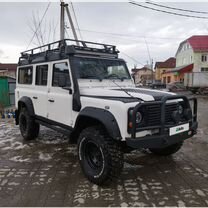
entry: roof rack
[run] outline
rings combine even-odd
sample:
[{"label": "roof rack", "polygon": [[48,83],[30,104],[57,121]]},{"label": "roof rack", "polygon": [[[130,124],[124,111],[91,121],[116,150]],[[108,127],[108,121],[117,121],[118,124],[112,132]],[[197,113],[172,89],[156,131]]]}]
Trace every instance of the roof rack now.
[{"label": "roof rack", "polygon": [[86,41],[70,39],[66,39],[54,42],[45,45],[21,52],[21,56],[19,59],[19,65],[21,65],[49,60],[54,60],[69,56],[70,55],[77,54],[97,56],[105,56],[110,57],[117,58],[119,52],[114,45],[104,44]]}]

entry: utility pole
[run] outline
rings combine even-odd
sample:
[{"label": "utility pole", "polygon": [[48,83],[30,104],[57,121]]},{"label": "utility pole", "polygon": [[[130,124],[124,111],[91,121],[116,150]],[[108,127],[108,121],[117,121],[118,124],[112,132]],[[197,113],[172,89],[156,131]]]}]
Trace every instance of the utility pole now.
[{"label": "utility pole", "polygon": [[68,4],[67,4],[62,0],[61,1],[61,11],[60,26],[60,38],[61,40],[65,39],[65,11],[66,11],[68,18],[72,31],[75,41],[76,39],[76,44],[79,46],[80,45],[78,41],[78,36],[77,36],[75,28],[73,22],[72,18],[70,14],[69,7],[68,9]]},{"label": "utility pole", "polygon": [[65,5],[64,1],[61,1],[60,7],[61,6],[60,21],[60,40],[66,39],[65,38],[65,14],[64,9]]}]

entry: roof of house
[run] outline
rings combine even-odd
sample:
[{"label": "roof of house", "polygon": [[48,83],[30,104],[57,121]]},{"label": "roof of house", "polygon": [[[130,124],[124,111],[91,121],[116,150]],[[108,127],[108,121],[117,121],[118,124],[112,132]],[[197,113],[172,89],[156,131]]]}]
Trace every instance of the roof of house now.
[{"label": "roof of house", "polygon": [[184,43],[188,42],[191,46],[194,52],[208,52],[208,35],[194,35],[196,36],[192,36],[189,38],[180,43],[179,47],[176,54],[177,54]]},{"label": "roof of house", "polygon": [[155,65],[155,69],[158,68],[174,68],[176,65],[176,58],[172,57],[168,58],[166,61],[162,62],[156,62]]},{"label": "roof of house", "polygon": [[135,73],[139,71],[148,71],[146,70],[151,71],[153,70],[145,66],[141,68],[134,68],[131,70],[133,74],[134,73]]},{"label": "roof of house", "polygon": [[187,64],[189,65],[185,65],[178,67],[175,68],[167,71],[163,74],[165,74],[177,72],[184,73],[192,71],[193,67],[193,64]]},{"label": "roof of house", "polygon": [[0,62],[0,70],[5,70],[12,71],[16,71],[17,65],[18,64],[9,64],[11,63],[1,64]]}]

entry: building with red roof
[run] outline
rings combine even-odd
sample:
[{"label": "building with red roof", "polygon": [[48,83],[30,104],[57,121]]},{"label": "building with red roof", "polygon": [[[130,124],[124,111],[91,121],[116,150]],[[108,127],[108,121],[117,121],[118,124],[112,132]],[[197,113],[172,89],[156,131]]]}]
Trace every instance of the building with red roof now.
[{"label": "building with red roof", "polygon": [[173,57],[171,57],[166,60],[162,62],[156,62],[155,65],[155,79],[158,80],[162,80],[162,74],[176,67],[176,59]]},{"label": "building with red roof", "polygon": [[185,66],[192,64],[193,64],[193,68],[192,71],[195,72],[202,72],[207,71],[208,73],[208,35],[195,35],[197,36],[192,36],[184,41],[180,43],[180,44],[176,53],[176,67]]},{"label": "building with red roof", "polygon": [[183,82],[184,80],[184,75],[185,73],[194,72],[208,72],[208,35],[195,35],[197,36],[192,36],[189,38],[180,43],[177,51],[175,57],[175,61],[174,63],[174,58],[170,58],[164,62],[156,62],[155,66],[156,74],[156,79],[160,79],[163,83],[178,82],[178,81]]}]

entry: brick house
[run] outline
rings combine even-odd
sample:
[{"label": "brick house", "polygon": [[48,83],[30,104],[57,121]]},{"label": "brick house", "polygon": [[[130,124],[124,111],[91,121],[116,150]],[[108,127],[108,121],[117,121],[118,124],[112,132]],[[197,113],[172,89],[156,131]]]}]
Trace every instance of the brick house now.
[{"label": "brick house", "polygon": [[0,62],[0,76],[6,76],[14,78],[16,78],[16,72],[17,64],[12,64],[6,63],[8,64],[1,64]]},{"label": "brick house", "polygon": [[163,74],[168,71],[175,68],[176,66],[176,59],[173,57],[171,57],[169,58],[163,62],[156,62],[155,65],[155,79],[158,81],[162,81],[160,82],[166,83],[166,78],[164,78]]},{"label": "brick house", "polygon": [[145,66],[141,68],[136,68],[132,69],[132,75],[135,82],[135,85],[138,86],[141,84],[144,85],[146,85],[153,82],[151,81],[155,79],[155,72],[147,66]]}]

